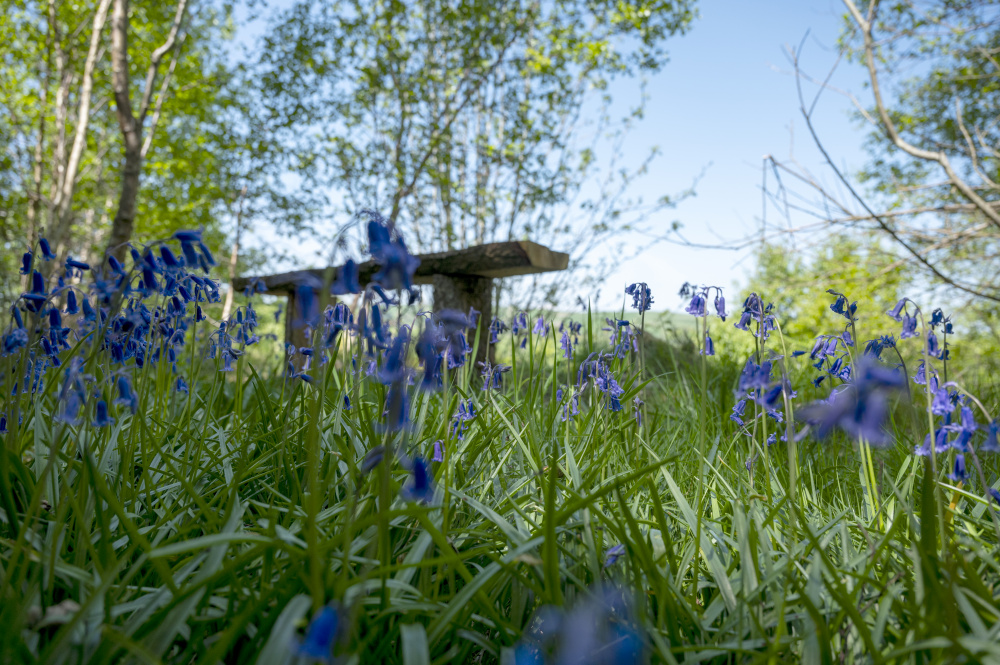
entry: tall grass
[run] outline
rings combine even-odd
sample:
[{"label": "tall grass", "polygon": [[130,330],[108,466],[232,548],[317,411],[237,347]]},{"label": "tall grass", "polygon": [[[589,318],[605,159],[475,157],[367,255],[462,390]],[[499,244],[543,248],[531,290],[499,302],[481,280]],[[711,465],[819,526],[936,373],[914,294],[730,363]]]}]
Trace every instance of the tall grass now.
[{"label": "tall grass", "polygon": [[[511,368],[501,389],[486,389],[472,360],[445,373],[441,391],[410,390],[409,425],[397,431],[384,427],[387,387],[366,373],[363,338],[344,331],[309,372],[312,382],[288,376],[282,344],[263,340],[225,372],[223,358],[208,359],[210,321],[192,325],[174,369],[168,361],[112,364],[93,333],[72,343],[34,392],[13,391],[32,350],[41,355],[35,330],[28,346],[0,359],[9,432],[1,454],[0,663],[305,663],[299,653],[309,623],[325,606],[336,607],[340,628],[332,638],[333,656],[351,663],[527,663],[570,653],[566,644],[589,638],[569,621],[545,623],[545,607],[585,608],[609,588],[628,589],[629,611],[615,614],[642,643],[641,659],[655,662],[1000,663],[1000,570],[996,513],[981,480],[998,487],[996,456],[978,456],[983,471],[962,483],[948,480],[946,465],[912,455],[928,429],[914,383],[914,405],[897,395],[889,424],[894,444],[869,451],[841,434],[767,445],[767,417],[757,418],[748,433],[728,419],[744,357],[699,356],[696,347],[664,343],[646,331],[644,371],[632,351],[606,365],[622,388],[621,411],[611,410],[607,394],[577,387],[580,363],[605,346],[602,320],[587,317],[570,358],[565,358],[556,326],[501,337],[496,352]],[[78,425],[58,421],[64,372],[78,357],[87,375],[87,401]],[[441,440],[443,461],[432,463],[434,498],[425,503],[404,499],[414,458],[430,459]],[[809,387],[808,358],[792,359],[788,348],[783,365],[805,400],[827,392]],[[127,369],[135,386],[137,409],[114,404],[116,374]],[[460,438],[453,425],[460,400],[472,400],[475,415]],[[110,403],[113,426],[91,426],[97,398]],[[600,662],[613,645],[603,643],[576,662]],[[631,402],[640,395],[646,416],[640,425]],[[566,406],[579,389],[579,414],[570,417]],[[979,397],[996,412],[997,391]],[[176,391],[176,376],[184,376],[190,392]],[[563,641],[549,642],[544,630],[557,630]],[[305,358],[291,356],[297,373]]]}]

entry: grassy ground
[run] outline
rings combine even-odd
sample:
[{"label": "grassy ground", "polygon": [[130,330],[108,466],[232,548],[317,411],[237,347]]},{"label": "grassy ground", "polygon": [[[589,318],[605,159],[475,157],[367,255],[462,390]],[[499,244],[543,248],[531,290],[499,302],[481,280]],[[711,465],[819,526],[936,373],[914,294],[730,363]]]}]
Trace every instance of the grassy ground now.
[{"label": "grassy ground", "polygon": [[[744,355],[699,356],[693,342],[645,335],[642,349],[608,365],[623,389],[619,413],[592,386],[579,396],[579,415],[563,420],[580,362],[593,350],[607,349],[597,316],[569,361],[559,351],[559,335],[531,336],[524,350],[503,336],[501,356],[512,365],[502,389],[484,390],[470,363],[452,372],[439,392],[411,391],[410,426],[395,432],[383,428],[386,387],[351,362],[358,340],[342,335],[334,360],[309,372],[315,381],[285,380],[280,343],[265,340],[226,372],[191,342],[176,363],[191,392],[175,392],[173,370],[167,361],[132,369],[138,409],[112,406],[113,426],[56,422],[61,375],[52,370],[42,392],[21,399],[23,423],[7,435],[1,474],[12,501],[0,527],[0,662],[105,663],[306,663],[307,625],[324,607],[336,607],[339,629],[330,633],[332,652],[345,663],[433,663],[624,662],[620,644],[640,644],[633,662],[1000,663],[999,523],[980,479],[999,487],[996,456],[981,456],[982,474],[960,484],[947,478],[949,457],[930,462],[911,453],[927,432],[926,414],[899,395],[892,410],[893,446],[872,450],[840,435],[767,446],[768,433],[785,433],[766,417],[753,421],[749,436],[728,419]],[[91,392],[112,402],[114,371],[97,349],[81,344],[63,355],[85,360]],[[432,463],[433,497],[428,503],[405,500],[415,481],[409,460],[434,456],[434,441],[442,441],[442,461]],[[828,391],[812,388],[808,356],[789,363],[789,375],[802,394],[786,411]],[[471,399],[475,413],[461,439],[451,427],[460,402]],[[626,589],[622,602],[608,602],[608,588]],[[385,447],[384,461],[365,472],[379,446]],[[1,359],[9,383],[17,355]],[[634,397],[644,400],[642,425],[635,419]],[[980,396],[995,414],[997,393]],[[618,629],[601,633],[602,620]]]}]

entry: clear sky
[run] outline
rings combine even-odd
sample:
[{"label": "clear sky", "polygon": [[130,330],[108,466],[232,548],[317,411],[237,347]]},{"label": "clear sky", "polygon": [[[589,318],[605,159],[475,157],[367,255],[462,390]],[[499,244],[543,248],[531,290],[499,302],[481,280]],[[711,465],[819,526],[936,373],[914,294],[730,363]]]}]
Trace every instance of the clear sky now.
[{"label": "clear sky", "polygon": [[[786,45],[798,46],[809,30],[802,57],[803,70],[822,79],[837,60],[836,44],[844,10],[840,0],[706,0],[698,4],[700,15],[687,35],[669,42],[670,61],[651,83],[649,109],[641,129],[633,138],[634,150],[649,142],[660,145],[663,155],[636,189],[649,199],[683,190],[704,166],[708,167],[696,190],[696,196],[663,213],[655,224],[666,229],[673,220],[682,222],[687,240],[711,245],[760,233],[762,158],[768,153],[783,161],[790,153],[819,179],[829,184],[836,177],[824,166],[801,117],[792,66],[785,54]],[[736,281],[742,282],[753,263],[749,251],[696,249],[661,243],[622,265],[601,294],[602,305],[620,304],[620,289],[629,282],[646,281],[654,292],[655,309],[678,309],[677,291],[685,281],[729,287]],[[848,116],[853,105],[843,96],[826,90],[817,107],[813,121],[837,165],[854,171],[865,162],[860,148],[866,130]],[[863,71],[858,66],[842,62],[830,83],[850,90],[864,102]],[[778,220],[778,211],[771,206],[767,212],[769,226]],[[628,240],[640,247],[645,240],[640,235]],[[816,87],[807,84],[806,95],[814,94]],[[801,215],[792,222],[808,221]]]},{"label": "clear sky", "polygon": [[[837,59],[836,43],[845,9],[839,0],[700,0],[698,16],[687,35],[668,41],[670,60],[648,83],[649,100],[646,114],[626,145],[626,160],[637,165],[654,144],[663,152],[631,192],[649,201],[684,191],[704,168],[705,172],[696,189],[696,195],[651,220],[654,227],[666,230],[674,220],[680,221],[689,242],[715,245],[760,233],[762,166],[764,154],[783,160],[790,155],[826,184],[834,180],[807,133],[799,109],[795,80],[786,52],[788,45],[798,46],[809,31],[802,54],[803,71],[817,78],[824,78]],[[676,292],[685,281],[727,287],[730,303],[739,298],[729,287],[744,280],[752,265],[751,250],[696,249],[661,243],[622,264],[603,287],[598,307],[619,307],[625,284],[645,280],[654,293],[654,310],[677,310],[681,304]],[[865,163],[860,148],[866,130],[849,117],[851,103],[844,97],[827,90],[817,106],[814,121],[835,162],[850,173]],[[863,89],[864,73],[858,66],[842,62],[830,83],[868,101]],[[635,81],[624,80],[611,87],[623,114],[639,100]],[[623,237],[633,249],[650,245],[648,238],[635,234]],[[254,239],[258,244],[289,245],[266,231]],[[314,252],[295,241],[293,250],[307,262]],[[767,213],[769,222],[778,221],[778,211],[771,206]],[[807,97],[815,93],[815,86],[805,84]],[[594,294],[567,294],[567,306],[577,296]],[[801,214],[793,223],[809,221]]]}]

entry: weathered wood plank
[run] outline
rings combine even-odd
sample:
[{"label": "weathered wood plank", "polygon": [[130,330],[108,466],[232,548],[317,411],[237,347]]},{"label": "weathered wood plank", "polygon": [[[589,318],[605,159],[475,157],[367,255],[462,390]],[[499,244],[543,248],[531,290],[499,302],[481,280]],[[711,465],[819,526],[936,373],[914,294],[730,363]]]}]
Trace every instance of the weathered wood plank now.
[{"label": "weathered wood plank", "polygon": [[[487,244],[458,250],[417,255],[421,262],[414,275],[414,283],[419,284],[433,284],[435,275],[498,278],[563,270],[568,267],[568,254],[557,252],[531,241],[513,241]],[[307,269],[257,277],[238,278],[233,282],[236,290],[242,290],[255,280],[261,280],[269,291],[281,296],[302,283],[311,281],[322,285],[325,269]],[[359,265],[359,281],[363,287],[380,268],[374,261],[367,261]]]}]

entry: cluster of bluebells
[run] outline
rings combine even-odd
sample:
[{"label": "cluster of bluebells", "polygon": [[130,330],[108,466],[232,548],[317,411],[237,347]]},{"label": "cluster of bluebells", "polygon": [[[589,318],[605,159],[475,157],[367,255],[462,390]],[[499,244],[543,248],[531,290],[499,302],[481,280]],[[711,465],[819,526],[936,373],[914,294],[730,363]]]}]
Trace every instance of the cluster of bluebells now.
[{"label": "cluster of bluebells", "polygon": [[[768,303],[765,307],[759,295],[753,291],[744,301],[740,317],[734,325],[737,329],[752,333],[756,337],[766,342],[769,338],[771,333],[777,329],[776,320],[773,313],[773,303]],[[756,323],[755,330],[750,327],[752,323]]]},{"label": "cluster of bluebells", "polygon": [[[110,406],[136,411],[137,403],[130,378],[133,371],[167,362],[175,391],[188,392],[187,382],[178,372],[178,359],[188,338],[188,331],[205,319],[201,304],[220,302],[219,285],[206,276],[215,260],[202,239],[201,231],[178,231],[168,240],[146,246],[127,246],[130,267],[111,254],[102,266],[93,266],[69,255],[61,265],[47,240],[42,238],[21,257],[21,272],[27,279],[28,288],[11,307],[9,322],[1,337],[0,356],[16,356],[20,361],[7,366],[14,368],[12,398],[41,392],[47,372],[60,368],[55,419],[69,426],[109,427],[116,422]],[[237,321],[225,322],[213,341],[213,350],[221,344],[223,356],[239,354],[232,344],[242,347],[257,342],[255,314],[241,310]],[[100,357],[97,367],[85,372],[83,357]]]},{"label": "cluster of bluebells", "polygon": [[[709,299],[713,298],[714,313],[724,322],[727,316],[725,299],[721,288],[712,286],[698,287],[692,284],[685,282],[679,293],[681,298],[691,298],[684,311],[697,318],[707,319],[709,313],[708,306]],[[707,356],[715,356],[714,342],[709,333],[706,320],[703,343],[700,353]]]},{"label": "cluster of bluebells", "polygon": [[640,314],[650,310],[653,300],[650,288],[644,283],[634,283],[626,287],[625,293],[632,297],[632,308],[638,311]]},{"label": "cluster of bluebells", "polygon": [[607,326],[603,330],[610,333],[609,340],[611,346],[613,355],[620,359],[624,359],[628,356],[630,352],[637,353],[639,349],[639,336],[642,332],[626,320],[605,318]]}]

